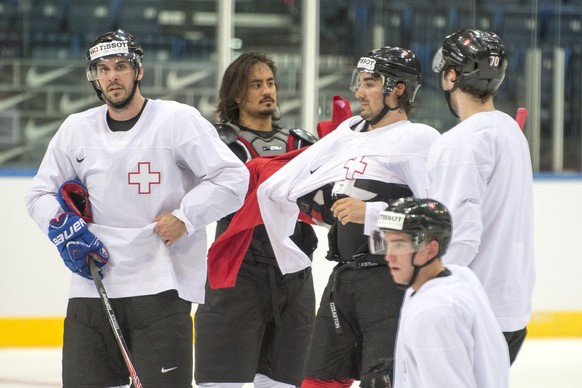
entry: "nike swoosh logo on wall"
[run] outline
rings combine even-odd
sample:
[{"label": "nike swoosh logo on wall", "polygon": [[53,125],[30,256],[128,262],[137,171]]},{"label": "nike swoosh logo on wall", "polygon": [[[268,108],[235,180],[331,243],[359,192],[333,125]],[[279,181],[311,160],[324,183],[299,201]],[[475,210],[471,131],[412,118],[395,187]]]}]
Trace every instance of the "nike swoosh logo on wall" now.
[{"label": "nike swoosh logo on wall", "polygon": [[[301,98],[296,98],[292,99],[287,99],[284,101],[279,103],[280,110],[283,115],[287,114],[291,112],[297,111],[303,106],[303,102]],[[325,87],[333,84],[342,79],[345,76],[342,74],[333,74],[321,77],[318,82],[318,87],[321,89]]]},{"label": "nike swoosh logo on wall", "polygon": [[0,100],[0,111],[3,111],[8,109],[14,106],[35,96],[36,94],[25,92],[20,94]]},{"label": "nike swoosh logo on wall", "polygon": [[303,105],[303,101],[299,98],[295,98],[293,99],[288,99],[284,102],[281,102],[279,105],[281,113],[283,114],[283,112],[287,113],[299,110]]},{"label": "nike swoosh logo on wall", "polygon": [[57,130],[62,121],[63,120],[56,120],[45,124],[37,125],[34,119],[29,119],[24,129],[24,135],[27,140],[37,140],[48,136],[54,134]]},{"label": "nike swoosh logo on wall", "polygon": [[168,74],[166,82],[166,86],[168,90],[178,90],[183,88],[196,82],[206,78],[214,72],[211,70],[205,70],[193,73],[188,74],[183,76],[178,76],[176,70],[171,70]]},{"label": "nike swoosh logo on wall", "polygon": [[71,99],[70,94],[68,93],[64,93],[59,102],[59,111],[64,114],[68,115],[69,114],[78,112],[90,106],[95,105],[98,101],[94,95],[82,98],[75,99]]},{"label": "nike swoosh logo on wall", "polygon": [[216,105],[210,102],[211,98],[210,96],[202,96],[198,103],[196,107],[204,117],[213,117],[215,113],[216,109]]},{"label": "nike swoosh logo on wall", "polygon": [[44,85],[66,74],[70,73],[75,66],[70,64],[69,66],[61,67],[39,73],[36,66],[32,66],[27,72],[25,81],[27,86],[33,88],[39,87]]}]

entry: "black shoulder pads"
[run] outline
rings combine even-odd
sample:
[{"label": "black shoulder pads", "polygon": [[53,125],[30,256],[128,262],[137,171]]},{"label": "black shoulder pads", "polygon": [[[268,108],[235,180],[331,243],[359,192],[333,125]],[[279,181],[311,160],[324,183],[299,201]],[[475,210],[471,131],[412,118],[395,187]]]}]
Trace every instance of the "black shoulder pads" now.
[{"label": "black shoulder pads", "polygon": [[289,129],[289,131],[293,136],[301,141],[301,147],[314,144],[318,139],[311,133],[302,129],[298,128],[291,128],[293,129]]},{"label": "black shoulder pads", "polygon": [[225,144],[229,145],[233,143],[237,140],[238,132],[241,130],[236,126],[229,123],[218,123],[214,124],[220,138]]}]

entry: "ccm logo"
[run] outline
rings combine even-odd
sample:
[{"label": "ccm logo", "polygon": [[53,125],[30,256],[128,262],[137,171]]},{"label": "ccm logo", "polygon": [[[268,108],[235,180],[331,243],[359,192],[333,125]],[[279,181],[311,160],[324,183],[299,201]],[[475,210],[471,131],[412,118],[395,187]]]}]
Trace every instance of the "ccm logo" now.
[{"label": "ccm logo", "polygon": [[86,225],[85,221],[81,219],[80,219],[74,223],[69,228],[65,230],[54,238],[52,240],[55,245],[59,245],[68,240],[76,233],[85,227]]}]

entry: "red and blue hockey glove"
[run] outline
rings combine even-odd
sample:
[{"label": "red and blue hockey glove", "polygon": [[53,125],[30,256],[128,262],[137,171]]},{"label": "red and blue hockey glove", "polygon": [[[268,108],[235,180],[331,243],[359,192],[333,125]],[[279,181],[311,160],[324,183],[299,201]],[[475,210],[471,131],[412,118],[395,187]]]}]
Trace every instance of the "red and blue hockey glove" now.
[{"label": "red and blue hockey glove", "polygon": [[109,253],[102,243],[93,233],[89,231],[88,226],[84,220],[74,213],[67,212],[50,221],[48,236],[52,242],[56,245],[65,264],[72,272],[88,279],[94,279],[91,275],[88,260],[94,260],[100,269],[109,261]]},{"label": "red and blue hockey glove", "polygon": [[62,209],[66,212],[71,212],[82,218],[85,222],[89,223],[93,222],[88,190],[84,184],[77,180],[68,180],[61,185],[57,193],[57,199]]}]

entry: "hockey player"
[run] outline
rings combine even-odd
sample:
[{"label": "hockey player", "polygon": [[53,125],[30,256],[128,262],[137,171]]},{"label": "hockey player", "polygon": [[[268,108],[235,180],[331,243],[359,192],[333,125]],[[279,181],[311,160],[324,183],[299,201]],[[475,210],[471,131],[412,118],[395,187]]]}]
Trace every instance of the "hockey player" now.
[{"label": "hockey player", "polygon": [[441,258],[446,251],[451,237],[452,227],[449,212],[440,202],[430,199],[403,198],[390,205],[380,216],[378,222],[380,236],[371,238],[372,251],[385,255],[394,283],[406,291],[401,313],[395,351],[394,386],[400,388],[417,388],[422,387],[445,388],[501,388],[509,386],[509,360],[506,345],[484,289],[473,272],[466,267],[452,264],[443,265]]},{"label": "hockey player", "polygon": [[[240,265],[234,288],[212,288],[207,284],[205,305],[198,306],[195,317],[196,332],[195,351],[195,382],[202,387],[234,387],[253,382],[260,387],[290,387],[299,385],[303,377],[303,366],[315,315],[315,297],[313,281],[310,267],[296,273],[283,275],[279,268],[266,231],[262,224],[254,228],[250,245]],[[316,139],[303,130],[284,130],[279,124],[276,66],[264,53],[242,53],[226,70],[221,83],[217,110],[221,123],[216,126],[221,137],[242,161],[252,163],[254,158],[279,155],[314,143]],[[293,238],[307,256],[311,256],[317,245],[317,239],[311,225],[298,221],[295,216]],[[243,223],[247,221],[229,216],[217,222],[217,237],[224,233],[233,220]]]},{"label": "hockey player", "polygon": [[386,46],[370,52],[359,60],[352,79],[351,89],[360,103],[361,113],[344,121],[339,127],[292,160],[259,187],[258,196],[261,213],[281,269],[285,273],[294,273],[303,270],[310,265],[310,260],[293,241],[294,220],[300,208],[307,212],[311,201],[321,203],[317,197],[331,184],[330,194],[322,196],[333,202],[326,204],[330,211],[327,220],[331,225],[328,235],[329,249],[327,259],[337,262],[323,293],[305,367],[304,387],[350,385],[381,358],[392,360],[395,335],[403,292],[390,284],[392,280],[383,256],[370,254],[368,247],[368,235],[375,227],[379,213],[392,201],[403,196],[413,195],[424,196],[427,191],[426,155],[430,146],[440,135],[433,127],[409,122],[408,114],[415,106],[414,99],[421,82],[420,64],[414,53],[407,49]]},{"label": "hockey player", "polygon": [[447,36],[434,58],[432,70],[439,74],[441,86],[453,115],[460,118],[460,123],[448,131],[433,146],[428,157],[428,167],[432,182],[430,195],[444,204],[451,212],[456,232],[447,255],[443,259],[445,264],[457,264],[469,266],[481,281],[490,299],[494,311],[508,343],[511,363],[515,360],[526,335],[526,326],[531,314],[531,300],[535,278],[533,236],[533,184],[531,160],[526,138],[513,118],[495,108],[493,99],[504,79],[507,65],[507,56],[501,39],[495,33],[464,29]]},{"label": "hockey player", "polygon": [[[192,387],[193,365],[191,303],[204,303],[204,286],[206,278],[206,226],[242,206],[248,183],[248,171],[219,138],[214,127],[194,108],[177,102],[145,99],[139,86],[145,71],[142,65],[143,50],[130,33],[119,30],[98,35],[87,52],[87,76],[103,105],[68,117],[52,139],[26,198],[27,211],[41,229],[54,237],[66,265],[73,270],[64,329],[62,375],[64,387],[108,387],[128,385],[129,376],[88,268],[88,253],[101,259],[101,275],[141,381],[145,387]],[[68,180],[78,180],[78,186],[88,188],[93,224],[82,224],[77,216],[64,210],[58,199],[67,198]]]}]

